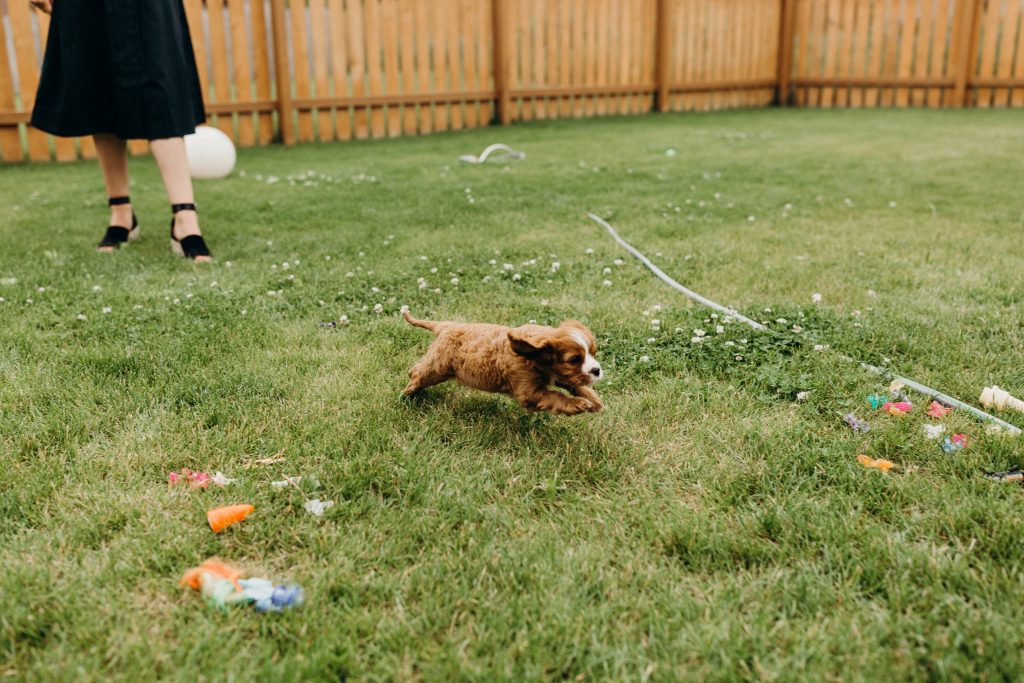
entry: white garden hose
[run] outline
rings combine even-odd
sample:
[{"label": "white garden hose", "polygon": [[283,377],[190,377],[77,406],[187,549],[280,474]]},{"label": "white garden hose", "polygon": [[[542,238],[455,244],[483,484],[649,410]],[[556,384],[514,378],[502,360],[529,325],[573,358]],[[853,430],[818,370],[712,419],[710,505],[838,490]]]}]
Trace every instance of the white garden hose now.
[{"label": "white garden hose", "polygon": [[482,164],[495,152],[504,152],[503,156],[495,158],[504,158],[522,160],[526,156],[524,152],[517,151],[502,143],[495,143],[485,148],[479,156],[469,155],[463,155],[459,157],[460,161],[475,164]]},{"label": "white garden hose", "polygon": [[[722,306],[690,290],[666,274],[649,260],[645,255],[621,238],[609,223],[595,214],[587,212],[588,217],[606,229],[613,239],[640,261],[660,279],[670,286],[696,302],[732,317],[745,323],[755,330],[763,331],[768,330],[765,326],[740,314],[733,309]],[[1023,431],[1015,426],[972,406],[910,379],[896,375],[884,369],[862,362],[858,364],[866,370],[887,379],[900,381],[908,388],[925,395],[945,405],[955,407],[971,414],[981,421],[996,425],[1012,435],[1020,435]],[[1024,403],[1006,395],[1017,404],[1013,404],[1007,399],[1003,399],[1005,405],[1019,409],[1024,408]],[[840,355],[844,360],[854,362],[850,357]]]}]

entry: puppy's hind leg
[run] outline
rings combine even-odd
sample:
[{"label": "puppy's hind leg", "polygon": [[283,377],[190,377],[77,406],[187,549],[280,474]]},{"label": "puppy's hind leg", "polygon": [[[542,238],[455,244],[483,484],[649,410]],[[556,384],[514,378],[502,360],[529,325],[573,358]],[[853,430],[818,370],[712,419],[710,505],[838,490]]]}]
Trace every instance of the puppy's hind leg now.
[{"label": "puppy's hind leg", "polygon": [[454,374],[447,368],[440,365],[429,351],[426,356],[409,370],[410,381],[402,392],[403,396],[410,396],[428,387],[442,383],[452,378]]}]

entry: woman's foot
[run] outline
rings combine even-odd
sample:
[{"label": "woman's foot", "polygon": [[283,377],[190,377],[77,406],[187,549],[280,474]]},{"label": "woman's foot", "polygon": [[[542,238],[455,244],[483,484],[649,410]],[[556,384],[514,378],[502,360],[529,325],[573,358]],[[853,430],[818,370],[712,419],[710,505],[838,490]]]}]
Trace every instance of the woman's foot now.
[{"label": "woman's foot", "polygon": [[107,199],[110,209],[110,223],[106,233],[97,248],[100,252],[113,252],[126,242],[134,240],[139,236],[139,227],[128,197],[115,197]]},{"label": "woman's foot", "polygon": [[[197,213],[193,204],[176,205],[172,208],[174,212],[171,229],[172,247],[175,252],[199,262],[209,261],[213,259],[202,238],[199,226]],[[199,241],[190,238],[195,237]]]}]

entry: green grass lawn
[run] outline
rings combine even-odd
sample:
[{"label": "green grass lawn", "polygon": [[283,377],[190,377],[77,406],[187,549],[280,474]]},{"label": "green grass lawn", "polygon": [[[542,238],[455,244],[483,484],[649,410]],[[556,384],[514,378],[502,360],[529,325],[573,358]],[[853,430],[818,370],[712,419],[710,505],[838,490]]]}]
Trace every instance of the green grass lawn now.
[{"label": "green grass lawn", "polygon": [[[925,399],[903,420],[871,413],[864,398],[887,384],[839,359],[840,353],[875,362],[971,402],[990,383],[1024,396],[1024,112],[760,111],[540,123],[413,139],[242,151],[232,178],[196,184],[201,217],[217,263],[198,267],[170,255],[166,201],[152,160],[132,161],[142,240],[114,256],[93,251],[106,225],[105,193],[95,163],[3,167],[0,177],[0,677],[29,680],[696,680],[1020,680],[1023,674],[1024,489],[984,479],[982,471],[1024,464],[1024,440],[991,434],[960,412],[945,419],[949,432],[967,432],[970,447],[951,456],[923,437]],[[606,411],[570,419],[526,413],[508,399],[446,384],[410,403],[398,395],[430,336],[400,320],[402,304],[421,317],[517,324],[579,318],[596,331]],[[182,572],[214,554],[259,575],[301,583],[308,603],[294,612],[264,616],[242,606],[223,614],[177,584]],[[661,284],[583,215],[599,212],[672,276],[711,298],[772,324],[772,335],[724,323]],[[224,473],[239,480],[225,489],[172,493],[166,474],[183,467]],[[206,508],[244,502],[257,506],[249,520],[215,537],[205,523]],[[496,140],[527,151],[526,161],[475,167],[456,161]],[[316,491],[269,486],[286,475],[315,475]],[[859,453],[891,459],[898,468],[887,474],[857,465]],[[337,502],[321,519],[303,511],[304,495]],[[850,410],[873,423],[869,435],[855,434],[841,419]],[[285,462],[247,467],[279,453]]]}]

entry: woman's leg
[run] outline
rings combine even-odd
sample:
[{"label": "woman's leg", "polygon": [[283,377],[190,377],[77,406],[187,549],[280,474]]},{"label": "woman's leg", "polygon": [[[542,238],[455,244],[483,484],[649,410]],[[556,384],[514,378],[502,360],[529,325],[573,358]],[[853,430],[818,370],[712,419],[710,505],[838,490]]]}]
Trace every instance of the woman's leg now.
[{"label": "woman's leg", "polygon": [[[188,168],[185,147],[183,137],[150,140],[150,147],[159,167],[170,204],[194,203],[194,198],[190,172]],[[196,212],[189,210],[174,213],[174,237],[179,240],[190,235],[201,235]],[[209,260],[209,257],[202,256],[195,260]]]},{"label": "woman's leg", "polygon": [[[108,197],[129,196],[130,190],[127,162],[126,141],[109,134],[97,134],[93,137],[105,183]],[[111,206],[110,225],[124,227],[130,229],[133,224],[132,216],[133,212],[130,203]],[[104,251],[113,251],[115,247],[99,247]]]}]

